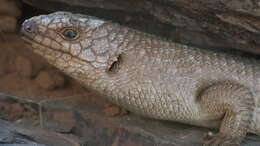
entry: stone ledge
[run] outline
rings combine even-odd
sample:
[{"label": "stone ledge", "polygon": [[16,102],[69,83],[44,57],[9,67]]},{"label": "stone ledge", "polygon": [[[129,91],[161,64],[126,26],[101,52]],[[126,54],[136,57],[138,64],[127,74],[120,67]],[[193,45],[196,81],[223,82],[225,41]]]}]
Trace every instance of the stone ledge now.
[{"label": "stone ledge", "polygon": [[[105,117],[101,109],[99,109],[85,98],[74,98],[72,99],[46,102],[42,102],[41,106],[42,108],[41,124],[44,129],[53,130],[53,131],[76,135],[82,138],[83,143],[90,146],[192,146],[200,146],[203,138],[209,130],[204,128],[196,127],[170,122],[147,119],[131,114],[125,116],[109,118],[111,117]],[[39,105],[37,102],[24,100],[18,97],[14,98],[12,96],[0,95],[0,101],[9,101],[10,104],[17,103],[21,103],[30,105],[35,109],[39,109]],[[242,146],[255,146],[260,145],[260,140],[258,136],[249,135]]]},{"label": "stone ledge", "polygon": [[232,1],[228,0],[213,0],[209,1],[201,0],[176,0],[127,0],[93,0],[89,1],[85,0],[46,0],[42,1],[36,0],[24,0],[22,1],[36,8],[48,11],[68,11],[85,14],[96,16],[117,22],[139,29],[146,32],[151,33],[165,37],[177,42],[203,48],[221,50],[225,50],[236,49],[257,54],[260,54],[259,43],[258,41],[260,37],[259,33],[260,23],[259,15],[260,9],[259,0]]}]

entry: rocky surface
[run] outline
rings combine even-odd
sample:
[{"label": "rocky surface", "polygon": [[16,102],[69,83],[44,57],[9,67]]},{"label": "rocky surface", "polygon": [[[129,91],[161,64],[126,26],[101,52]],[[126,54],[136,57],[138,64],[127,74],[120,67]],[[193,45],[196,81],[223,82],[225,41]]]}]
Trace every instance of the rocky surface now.
[{"label": "rocky surface", "polygon": [[73,146],[80,146],[80,141],[78,137],[67,135],[62,134],[49,131],[38,128],[33,128],[29,126],[23,126],[16,124],[11,123],[6,121],[0,120],[0,131],[1,129],[0,138],[0,145],[3,146]]},{"label": "rocky surface", "polygon": [[92,15],[111,20],[145,31],[166,37],[178,42],[206,48],[225,48],[223,49],[233,48],[253,53],[260,54],[260,45],[258,40],[260,39],[260,0],[245,0],[241,1],[229,0],[214,0],[210,1],[200,0],[162,0],[142,0],[138,1],[128,0],[116,0],[112,1],[108,0],[94,0],[90,1],[80,0],[48,0],[44,1],[32,0],[22,0],[26,3],[38,8],[50,11],[57,11],[64,10]]},{"label": "rocky surface", "polygon": [[17,30],[17,20],[20,16],[21,14],[21,10],[20,10],[18,2],[13,0],[1,0],[0,3],[0,32],[13,32]]},{"label": "rocky surface", "polygon": [[[23,106],[28,106],[35,110],[37,109],[39,124],[37,125],[49,130],[47,131],[35,128],[27,129],[17,129],[16,126],[8,126],[8,128],[24,135],[30,137],[36,141],[47,145],[56,141],[57,139],[57,144],[54,145],[57,146],[61,145],[62,138],[68,138],[63,142],[66,143],[83,144],[93,146],[162,146],[191,146],[189,145],[200,146],[206,135],[210,130],[204,128],[196,127],[169,122],[147,119],[131,114],[115,117],[107,117],[100,108],[84,97],[80,97],[71,99],[67,99],[52,101],[35,101],[31,100],[29,101],[20,97],[16,97],[4,94],[0,94],[0,101],[6,102],[5,106],[13,106],[13,104],[20,104]],[[256,146],[260,144],[260,141],[258,137],[252,135],[247,137],[246,141],[244,142],[242,146]],[[14,122],[24,126],[30,125],[37,119],[31,119],[27,117],[20,118]],[[51,138],[55,132],[58,137]],[[49,134],[48,139],[44,137],[44,134]],[[79,139],[73,137],[69,137],[72,135],[76,135]],[[0,126],[4,125],[0,120]],[[62,135],[56,133],[56,132],[63,133]]]}]

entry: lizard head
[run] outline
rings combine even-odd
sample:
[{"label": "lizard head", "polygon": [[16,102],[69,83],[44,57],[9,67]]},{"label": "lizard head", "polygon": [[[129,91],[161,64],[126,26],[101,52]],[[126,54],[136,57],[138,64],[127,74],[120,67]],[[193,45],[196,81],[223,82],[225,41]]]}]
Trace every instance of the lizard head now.
[{"label": "lizard head", "polygon": [[98,78],[103,78],[108,75],[106,73],[113,65],[118,60],[120,52],[115,42],[112,46],[109,39],[115,39],[109,35],[113,34],[109,32],[110,26],[104,21],[94,17],[66,12],[56,12],[51,14],[32,17],[24,22],[21,29],[22,37],[25,41],[31,44],[34,52],[45,58],[48,62],[74,78],[83,82],[84,84],[92,82]]}]

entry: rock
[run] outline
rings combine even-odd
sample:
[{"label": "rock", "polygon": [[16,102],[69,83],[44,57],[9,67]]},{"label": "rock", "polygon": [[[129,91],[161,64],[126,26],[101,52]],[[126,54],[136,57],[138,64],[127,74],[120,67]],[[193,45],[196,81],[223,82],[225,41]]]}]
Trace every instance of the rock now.
[{"label": "rock", "polygon": [[0,15],[0,33],[1,31],[4,32],[15,32],[17,29],[17,21],[15,17],[11,16],[4,15]]},{"label": "rock", "polygon": [[[17,119],[16,124],[9,122],[1,120],[0,121],[0,145],[17,146],[29,146],[33,145],[42,146],[51,146],[49,145],[58,146],[80,146],[80,139],[76,136],[71,135],[67,134],[67,135],[59,133],[54,132],[47,129],[47,130],[35,127],[33,124],[35,118],[34,114],[29,117],[25,118],[22,120],[18,120]],[[0,93],[0,103],[3,103],[5,107],[4,109],[9,109],[16,108],[12,112],[14,115],[16,111],[17,112],[23,113],[24,112],[31,109],[39,109],[39,104],[37,104],[31,101],[25,100],[21,98],[16,96],[16,97]],[[3,109],[0,105],[0,112],[2,115]],[[28,119],[32,117],[32,120]],[[7,115],[5,116],[9,116],[11,115]]]},{"label": "rock", "polygon": [[74,116],[73,111],[66,111],[68,110],[64,111],[65,110],[61,111],[57,110],[58,111],[53,111],[52,116],[53,121],[52,122],[50,121],[46,123],[45,124],[45,128],[46,128],[50,129],[56,132],[65,133],[70,133],[74,127],[75,127],[76,123]]},{"label": "rock", "polygon": [[16,18],[17,18],[21,15],[21,11],[18,6],[18,1],[10,0],[1,0],[0,3],[0,16],[1,14],[4,15],[12,16]]},{"label": "rock", "polygon": [[17,20],[21,14],[21,11],[19,7],[18,6],[18,1],[10,0],[1,0],[0,3],[0,32],[15,32],[17,29]]},{"label": "rock", "polygon": [[[96,105],[92,104],[90,101],[83,97],[76,98],[63,100],[57,100],[46,102],[41,104],[42,110],[42,126],[48,130],[53,130],[48,127],[51,123],[58,128],[62,124],[70,123],[72,127],[71,134],[77,135],[79,137],[83,137],[77,142],[92,146],[102,146],[106,145],[113,146],[149,146],[153,145],[160,146],[174,146],[178,145],[185,146],[201,146],[204,137],[211,130],[209,129],[180,124],[173,122],[168,122],[143,118],[133,114],[129,114],[124,116],[118,116],[113,118],[104,116],[101,109],[98,109]],[[256,146],[260,145],[260,141],[259,136],[248,135],[246,140],[241,146]],[[28,130],[25,132],[20,130],[21,134],[29,135],[35,138],[42,140],[44,134],[36,130],[32,131]],[[10,96],[0,95],[0,101],[13,99],[13,102],[20,102],[27,103],[23,99],[18,97],[14,98]],[[60,139],[59,135],[53,137],[52,131],[45,140],[45,145],[47,141],[57,140],[59,142],[69,142]],[[39,103],[31,101],[28,103],[37,107]],[[68,136],[67,134],[62,136]],[[47,131],[43,132],[46,134]]]},{"label": "rock", "polygon": [[121,111],[120,107],[116,106],[111,106],[104,109],[104,114],[109,117],[114,117],[120,115]]},{"label": "rock", "polygon": [[105,115],[106,116],[110,117],[121,116],[126,115],[128,113],[127,110],[124,109],[115,105],[108,104],[104,109],[103,111]]},{"label": "rock", "polygon": [[15,69],[20,76],[26,78],[30,79],[33,75],[33,68],[32,64],[30,60],[22,56],[18,56],[15,61],[15,65],[16,69]]},{"label": "rock", "polygon": [[[30,0],[22,0],[31,5],[51,12],[54,11],[63,10],[97,16],[103,18],[124,24],[126,20],[125,16],[129,15],[130,21],[126,24],[139,30],[169,38],[177,42],[194,46],[198,46],[204,48],[212,48],[216,49],[221,48],[228,50],[231,48],[245,51],[257,54],[260,54],[260,44],[258,40],[260,39],[260,18],[260,4],[259,0],[212,0],[214,1],[196,0],[191,1],[189,0],[139,0],[140,1],[134,0],[112,0],[94,0],[90,1],[78,0],[50,0],[46,1]],[[193,39],[190,34],[195,35],[195,38],[203,38],[201,39]]]},{"label": "rock", "polygon": [[6,128],[0,125],[0,132],[1,130],[0,135],[0,144],[3,143],[10,143],[14,141],[14,137],[13,133]]},{"label": "rock", "polygon": [[76,146],[80,146],[79,143],[80,143],[78,138],[70,136],[68,136],[52,132],[37,128],[28,127],[10,123],[6,121],[0,120],[0,131],[1,129],[0,138],[0,145],[7,146],[48,146],[52,145],[59,146],[69,146],[71,145]]},{"label": "rock", "polygon": [[48,90],[52,90],[58,88],[62,88],[64,86],[65,82],[65,77],[59,72],[55,70],[49,70],[47,71],[43,71],[39,73],[35,80],[36,83],[42,88]]},{"label": "rock", "polygon": [[23,118],[34,118],[37,113],[33,108],[27,105],[25,105],[21,103],[13,103],[12,101],[8,101],[0,100],[0,116],[3,120],[4,119],[11,121],[18,121]]}]

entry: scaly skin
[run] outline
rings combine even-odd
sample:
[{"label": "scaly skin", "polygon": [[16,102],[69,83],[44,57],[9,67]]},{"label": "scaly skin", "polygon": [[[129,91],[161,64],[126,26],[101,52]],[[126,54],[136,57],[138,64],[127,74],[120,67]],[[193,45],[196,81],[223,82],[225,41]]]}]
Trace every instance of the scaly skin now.
[{"label": "scaly skin", "polygon": [[220,128],[219,133],[204,143],[207,146],[224,146],[239,145],[247,133],[251,132],[260,135],[260,62],[256,60],[252,60],[190,47],[164,40],[155,36],[144,33],[93,17],[65,12],[57,12],[49,15],[34,17],[24,22],[21,31],[24,36],[23,38],[33,46],[33,51],[42,56],[51,64],[55,66],[87,87],[96,91],[106,96],[110,101],[135,113],[148,117],[165,120],[169,120],[206,127]]}]

